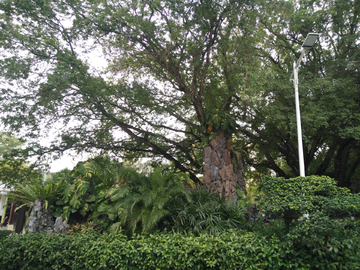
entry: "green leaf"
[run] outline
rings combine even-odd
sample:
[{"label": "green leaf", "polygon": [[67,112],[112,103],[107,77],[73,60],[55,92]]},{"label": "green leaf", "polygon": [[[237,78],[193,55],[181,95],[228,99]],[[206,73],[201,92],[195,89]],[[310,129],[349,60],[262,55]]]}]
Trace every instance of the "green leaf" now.
[{"label": "green leaf", "polygon": [[81,202],[77,194],[73,194],[71,197],[70,202],[69,202],[71,206],[75,209],[79,209],[81,205]]}]

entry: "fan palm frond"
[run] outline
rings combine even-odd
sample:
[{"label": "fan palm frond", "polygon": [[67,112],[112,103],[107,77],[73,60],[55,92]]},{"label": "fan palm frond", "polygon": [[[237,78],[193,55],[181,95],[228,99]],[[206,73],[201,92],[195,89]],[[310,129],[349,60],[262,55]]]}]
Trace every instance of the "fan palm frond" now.
[{"label": "fan palm frond", "polygon": [[119,215],[120,224],[124,224],[124,227],[130,235],[139,230],[143,233],[148,233],[154,229],[165,217],[169,215],[169,206],[178,196],[182,196],[186,201],[190,201],[191,199],[189,192],[184,188],[182,182],[184,178],[174,173],[168,172],[164,172],[163,168],[157,168],[149,177],[141,174],[132,174],[133,177],[116,188],[111,191],[112,195],[112,201],[121,205],[121,212]]}]

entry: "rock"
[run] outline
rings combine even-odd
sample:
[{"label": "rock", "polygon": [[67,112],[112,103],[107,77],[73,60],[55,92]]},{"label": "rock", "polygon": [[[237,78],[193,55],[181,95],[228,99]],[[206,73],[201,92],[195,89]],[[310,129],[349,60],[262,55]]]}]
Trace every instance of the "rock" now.
[{"label": "rock", "polygon": [[53,227],[54,223],[51,215],[49,209],[45,209],[45,202],[39,199],[38,198],[35,202],[33,207],[30,213],[27,224],[27,228],[28,232],[32,233],[37,232],[44,232],[48,233],[48,234],[53,232]]},{"label": "rock", "polygon": [[69,229],[70,227],[67,223],[67,221],[63,221],[62,217],[60,216],[61,217],[57,217],[55,221],[54,227],[53,229],[54,233],[60,233],[65,231]]}]

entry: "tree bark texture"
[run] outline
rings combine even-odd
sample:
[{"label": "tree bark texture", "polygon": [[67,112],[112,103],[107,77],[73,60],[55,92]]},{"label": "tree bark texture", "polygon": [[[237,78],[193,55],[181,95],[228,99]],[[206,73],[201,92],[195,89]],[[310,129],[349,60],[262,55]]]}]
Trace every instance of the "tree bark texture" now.
[{"label": "tree bark texture", "polygon": [[209,145],[206,146],[204,150],[204,167],[203,182],[206,188],[216,193],[220,194],[221,197],[238,199],[236,191],[237,186],[246,193],[246,183],[243,174],[243,165],[240,153],[234,151],[229,138],[226,138],[224,131],[218,130],[215,138],[210,141]]}]

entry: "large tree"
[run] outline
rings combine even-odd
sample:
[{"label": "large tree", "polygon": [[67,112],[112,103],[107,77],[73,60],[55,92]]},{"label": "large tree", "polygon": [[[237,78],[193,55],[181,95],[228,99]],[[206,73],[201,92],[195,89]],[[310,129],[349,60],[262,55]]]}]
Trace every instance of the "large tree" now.
[{"label": "large tree", "polygon": [[[247,162],[261,172],[275,171],[278,176],[289,177],[298,175],[298,162],[293,87],[289,80],[293,61],[299,57],[300,47],[308,32],[322,32],[322,38],[315,48],[307,53],[300,71],[300,95],[306,174],[325,174],[335,178],[341,186],[347,186],[360,175],[359,136],[359,34],[359,1],[297,1],[296,5],[288,1],[210,1],[69,1],[7,1],[0,2],[1,20],[0,46],[4,52],[0,66],[1,77],[4,81],[1,94],[3,122],[17,131],[25,130],[28,137],[37,138],[45,130],[53,126],[62,137],[48,149],[41,148],[25,153],[40,155],[49,151],[61,153],[70,149],[105,152],[126,158],[149,157],[153,159],[168,160],[179,170],[188,173],[193,182],[200,183],[198,175],[203,173],[203,182],[209,188],[230,197],[238,186],[244,189],[242,158],[247,156]],[[106,67],[102,73],[96,70],[98,59],[85,57],[99,50]]]},{"label": "large tree", "polygon": [[299,80],[300,102],[306,175],[327,175],[335,178],[340,186],[350,187],[352,182],[360,179],[360,75],[359,71],[360,57],[360,26],[359,15],[360,1],[299,1],[295,3],[280,0],[272,1],[261,7],[263,17],[259,20],[267,32],[260,52],[263,64],[259,72],[264,78],[254,92],[263,98],[255,99],[247,99],[238,115],[247,124],[242,126],[244,148],[249,151],[249,162],[260,171],[271,168],[277,175],[288,178],[299,175],[298,149],[297,144],[294,93],[294,88],[290,78],[293,62],[299,58],[301,45],[309,32],[321,32],[321,38],[314,48],[306,53],[299,72]]},{"label": "large tree", "polygon": [[[0,65],[1,77],[8,82],[16,82],[16,86],[1,89],[3,122],[16,130],[26,130],[27,136],[35,138],[48,127],[55,127],[61,135],[61,140],[52,144],[51,149],[42,150],[62,152],[71,149],[95,151],[94,149],[129,158],[144,156],[169,160],[180,171],[189,173],[190,178],[196,183],[201,183],[197,175],[203,173],[203,182],[208,188],[227,196],[236,196],[235,187],[245,188],[240,151],[232,146],[232,134],[237,130],[233,113],[239,111],[238,102],[244,94],[250,82],[257,79],[251,75],[261,63],[254,56],[255,45],[259,43],[256,16],[258,9],[248,1],[218,0],[192,1],[167,0],[159,1],[104,1],[100,0],[14,1],[6,0],[0,2],[0,45],[5,52]],[[100,48],[107,63],[107,71],[101,74],[94,71],[92,59],[85,60],[86,54]]]}]

